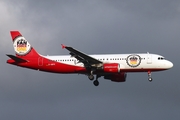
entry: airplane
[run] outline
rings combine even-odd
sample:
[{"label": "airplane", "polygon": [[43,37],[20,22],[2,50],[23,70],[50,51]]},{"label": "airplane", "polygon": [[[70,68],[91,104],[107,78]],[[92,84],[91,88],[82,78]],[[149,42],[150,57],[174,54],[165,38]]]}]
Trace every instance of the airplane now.
[{"label": "airplane", "polygon": [[152,81],[151,72],[167,70],[173,67],[173,63],[167,60],[162,56],[160,55],[147,53],[119,54],[104,54],[92,55],[88,55],[80,51],[68,46],[61,44],[62,48],[62,49],[66,49],[68,50],[70,55],[49,56],[45,56],[38,53],[22,35],[19,31],[10,31],[11,37],[12,37],[13,45],[16,55],[7,54],[7,56],[11,59],[8,59],[6,63],[22,67],[40,71],[55,73],[70,74],[74,73],[79,74],[83,74],[88,76],[89,80],[92,80],[94,85],[97,86],[99,85],[98,77],[104,77],[104,79],[110,80],[114,82],[124,82],[126,81],[127,73],[130,72],[147,72],[148,76],[148,80],[151,82]]}]

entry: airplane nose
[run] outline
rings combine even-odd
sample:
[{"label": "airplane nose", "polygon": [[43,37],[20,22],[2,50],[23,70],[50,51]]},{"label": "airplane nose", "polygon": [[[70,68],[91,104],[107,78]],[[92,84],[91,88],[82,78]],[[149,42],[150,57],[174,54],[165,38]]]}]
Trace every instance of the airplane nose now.
[{"label": "airplane nose", "polygon": [[173,63],[169,61],[168,62],[167,64],[168,68],[172,68],[173,67]]}]

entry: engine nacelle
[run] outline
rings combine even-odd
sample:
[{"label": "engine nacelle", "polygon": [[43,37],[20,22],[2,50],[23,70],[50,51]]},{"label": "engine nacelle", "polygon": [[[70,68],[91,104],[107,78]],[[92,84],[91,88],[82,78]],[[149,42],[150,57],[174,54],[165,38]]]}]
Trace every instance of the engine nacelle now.
[{"label": "engine nacelle", "polygon": [[103,71],[109,73],[119,73],[120,71],[120,64],[116,63],[107,63],[103,64]]},{"label": "engine nacelle", "polygon": [[104,76],[104,79],[109,79],[114,82],[125,82],[126,80],[127,74],[125,73],[121,73],[117,74],[113,74]]}]

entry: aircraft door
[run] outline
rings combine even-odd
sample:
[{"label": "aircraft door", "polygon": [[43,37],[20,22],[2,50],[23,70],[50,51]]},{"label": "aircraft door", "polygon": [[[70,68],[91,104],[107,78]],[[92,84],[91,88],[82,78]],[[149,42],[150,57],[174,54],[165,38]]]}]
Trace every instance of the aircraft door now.
[{"label": "aircraft door", "polygon": [[38,59],[38,64],[39,66],[43,66],[43,59],[44,58],[40,57]]},{"label": "aircraft door", "polygon": [[152,55],[148,53],[147,54],[147,64],[152,64]]}]

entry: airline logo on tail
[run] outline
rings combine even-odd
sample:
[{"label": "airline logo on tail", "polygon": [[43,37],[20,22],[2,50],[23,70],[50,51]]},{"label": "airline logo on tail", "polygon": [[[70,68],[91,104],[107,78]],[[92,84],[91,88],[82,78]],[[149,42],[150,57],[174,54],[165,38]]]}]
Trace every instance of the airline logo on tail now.
[{"label": "airline logo on tail", "polygon": [[15,52],[19,55],[25,55],[30,52],[31,48],[31,46],[25,38],[21,36],[20,36],[16,38],[15,39],[13,44]]}]

